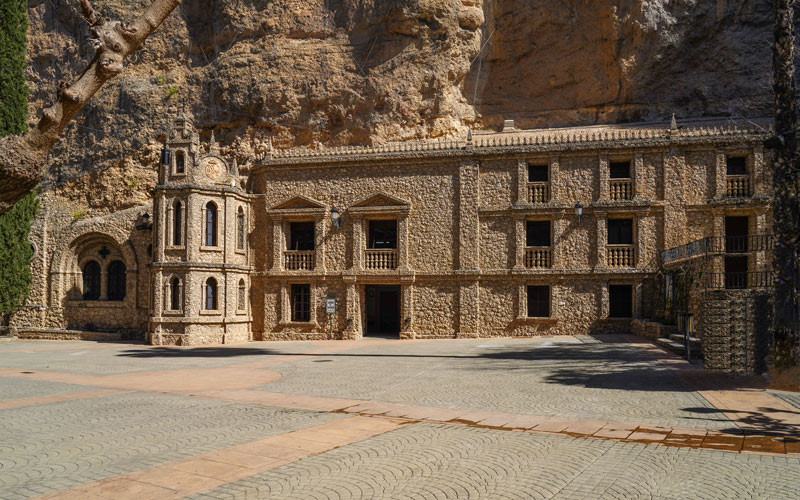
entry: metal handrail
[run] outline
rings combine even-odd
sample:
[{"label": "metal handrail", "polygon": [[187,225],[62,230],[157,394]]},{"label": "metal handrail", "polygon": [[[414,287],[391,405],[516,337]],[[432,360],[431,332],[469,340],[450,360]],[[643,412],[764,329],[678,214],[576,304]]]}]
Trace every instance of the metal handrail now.
[{"label": "metal handrail", "polygon": [[771,233],[761,235],[739,236],[714,236],[704,238],[679,246],[661,252],[661,260],[665,264],[679,260],[717,253],[745,253],[769,250],[774,249],[774,237]]}]

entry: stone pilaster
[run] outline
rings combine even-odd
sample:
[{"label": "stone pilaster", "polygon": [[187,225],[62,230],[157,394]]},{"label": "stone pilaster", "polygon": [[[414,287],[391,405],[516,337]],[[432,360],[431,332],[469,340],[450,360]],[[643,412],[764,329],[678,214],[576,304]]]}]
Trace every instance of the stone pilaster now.
[{"label": "stone pilaster", "polygon": [[515,253],[515,259],[514,270],[520,270],[525,269],[525,265],[524,260],[525,256],[526,234],[526,219],[522,216],[516,216],[514,220],[514,226],[515,230],[513,235],[514,241],[513,250]]},{"label": "stone pilaster", "polygon": [[479,284],[477,280],[468,284],[462,284],[459,290],[459,321],[458,336],[464,338],[475,338],[479,336],[480,301],[479,300]]},{"label": "stone pilaster", "polygon": [[633,179],[633,195],[634,199],[645,199],[645,173],[643,156],[641,152],[635,152],[631,166],[633,171],[631,172]]},{"label": "stone pilaster", "polygon": [[714,188],[713,197],[716,199],[720,199],[726,197],[726,157],[725,152],[721,150],[717,150],[715,153],[714,178]]},{"label": "stone pilaster", "polygon": [[465,161],[460,164],[459,175],[458,225],[459,229],[459,270],[477,270],[479,258],[479,219],[478,215],[479,201],[479,187],[478,182],[479,168],[477,162]]},{"label": "stone pilaster", "polygon": [[560,164],[560,157],[554,157],[550,159],[549,166],[549,178],[550,200],[551,202],[555,202],[559,201],[560,192],[559,186]]},{"label": "stone pilaster", "polygon": [[402,302],[401,305],[401,330],[400,334],[401,338],[415,339],[416,335],[414,311],[414,285],[411,283],[401,285]]},{"label": "stone pilaster", "polygon": [[598,198],[601,200],[609,200],[609,180],[610,176],[609,167],[609,159],[607,154],[601,153],[598,158],[598,173],[597,177],[599,184]]}]

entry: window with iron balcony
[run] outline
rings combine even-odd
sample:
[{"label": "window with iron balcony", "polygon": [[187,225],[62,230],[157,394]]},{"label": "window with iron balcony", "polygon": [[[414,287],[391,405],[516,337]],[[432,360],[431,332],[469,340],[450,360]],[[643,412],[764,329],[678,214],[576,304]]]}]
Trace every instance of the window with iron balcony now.
[{"label": "window with iron balcony", "polygon": [[284,252],[284,268],[287,270],[313,270],[315,262],[315,222],[311,221],[305,221],[303,222],[290,222],[287,236],[286,249]]},{"label": "window with iron balcony", "polygon": [[549,165],[545,164],[529,164],[527,175],[527,202],[533,204],[542,203],[546,203],[550,201]]},{"label": "window with iron balcony", "polygon": [[609,165],[609,198],[614,201],[630,200],[633,199],[633,181],[631,175],[631,161],[612,161]]},{"label": "window with iron balcony", "polygon": [[726,159],[726,196],[731,198],[750,197],[753,193],[751,177],[747,170],[747,159],[743,156],[728,156]]},{"label": "window with iron balcony", "polygon": [[551,221],[540,221],[530,220],[526,222],[526,244],[524,262],[526,268],[548,268],[552,267],[551,228]]}]

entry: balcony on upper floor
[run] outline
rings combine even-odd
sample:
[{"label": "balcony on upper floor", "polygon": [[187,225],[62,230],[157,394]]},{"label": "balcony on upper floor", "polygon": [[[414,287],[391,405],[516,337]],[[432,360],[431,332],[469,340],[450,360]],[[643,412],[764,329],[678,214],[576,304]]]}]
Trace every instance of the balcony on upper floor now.
[{"label": "balcony on upper floor", "polygon": [[283,252],[284,262],[284,268],[289,271],[302,270],[310,271],[314,269],[316,254],[315,250],[287,250]]},{"label": "balcony on upper floor", "polygon": [[635,249],[633,244],[610,244],[606,246],[607,261],[607,265],[612,268],[616,268],[635,267]]}]

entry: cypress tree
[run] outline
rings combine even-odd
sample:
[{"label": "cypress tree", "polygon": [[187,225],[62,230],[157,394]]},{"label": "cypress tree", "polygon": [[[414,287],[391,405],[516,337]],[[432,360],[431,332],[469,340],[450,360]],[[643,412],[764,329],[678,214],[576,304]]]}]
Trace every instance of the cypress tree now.
[{"label": "cypress tree", "polygon": [[23,134],[27,129],[27,99],[28,91],[25,79],[25,66],[26,32],[28,23],[27,14],[27,0],[0,0],[0,136],[12,134]]},{"label": "cypress tree", "polygon": [[[28,91],[25,80],[25,60],[27,20],[27,0],[0,0],[0,136],[24,133],[27,129],[27,97]],[[29,242],[30,225],[38,210],[38,192],[29,194],[16,203],[13,208],[0,216],[0,314],[7,326],[13,312],[24,303],[28,295],[32,279],[30,268],[33,251]]]}]

